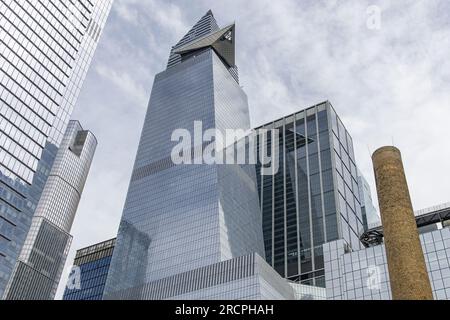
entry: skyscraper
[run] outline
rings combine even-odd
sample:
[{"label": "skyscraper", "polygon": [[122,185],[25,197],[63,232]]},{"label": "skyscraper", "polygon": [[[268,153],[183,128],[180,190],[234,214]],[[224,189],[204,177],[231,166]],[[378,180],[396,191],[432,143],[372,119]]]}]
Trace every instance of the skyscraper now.
[{"label": "skyscraper", "polygon": [[115,244],[115,238],[77,250],[74,262],[74,268],[79,268],[78,271],[74,269],[64,292],[63,300],[101,300],[103,295],[106,280]]},{"label": "skyscraper", "polygon": [[[181,128],[195,135],[195,122],[202,121],[203,131],[214,128],[224,133],[226,129],[249,129],[249,115],[246,95],[240,86],[235,63],[235,51],[234,24],[219,29],[211,11],[209,11],[172,49],[166,70],[156,75],[144,124],[105,290],[105,299],[163,299],[272,298],[294,298],[294,292],[287,282],[268,266],[260,256],[264,254],[261,226],[261,219],[256,186],[255,167],[251,165],[199,164],[175,164],[171,157],[172,150],[179,143],[171,140],[172,132]],[[203,142],[194,139],[192,148],[188,152],[188,157],[196,159],[203,149]]]},{"label": "skyscraper", "polygon": [[2,296],[30,227],[32,218],[64,133],[111,6],[113,0],[34,1],[6,0],[0,2],[0,40],[2,49],[0,53],[0,236],[0,296]]},{"label": "skyscraper", "polygon": [[[360,247],[359,235],[363,232],[363,228],[356,167],[352,139],[331,104],[327,101],[264,125],[256,129],[279,129],[278,154],[271,156],[279,158],[279,170],[273,175],[259,175],[262,165],[257,165],[257,171],[260,200],[263,219],[263,229],[266,261],[282,276],[293,281],[304,284],[325,287],[324,269],[323,244],[338,239],[344,239],[346,244],[355,249]],[[259,142],[257,147],[270,150],[273,142],[270,137],[263,143]]]},{"label": "skyscraper", "polygon": [[363,221],[364,230],[366,231],[371,228],[381,225],[381,218],[378,213],[374,205],[371,193],[371,189],[367,181],[363,176],[359,174],[358,178],[359,192],[360,201]]},{"label": "skyscraper", "polygon": [[55,160],[34,214],[30,230],[4,294],[4,299],[53,300],[66,259],[72,238],[69,234],[97,144],[96,139],[92,133],[83,129],[78,121],[71,120],[58,150]]}]

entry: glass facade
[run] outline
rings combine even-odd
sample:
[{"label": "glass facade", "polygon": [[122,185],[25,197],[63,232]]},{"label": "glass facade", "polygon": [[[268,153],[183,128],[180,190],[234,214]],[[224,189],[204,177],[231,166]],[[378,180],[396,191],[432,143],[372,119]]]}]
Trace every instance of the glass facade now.
[{"label": "glass facade", "polygon": [[367,231],[367,230],[381,225],[381,218],[378,213],[373,203],[370,186],[366,180],[363,176],[360,175],[358,176],[359,194],[361,202],[361,208],[363,220],[364,230]]},{"label": "glass facade", "polygon": [[296,296],[292,287],[261,258],[257,253],[253,253],[190,270],[157,280],[145,283],[139,286],[133,287],[121,292],[120,296],[113,297],[117,299],[134,299],[138,298],[144,300],[242,300],[293,300]]},{"label": "glass facade", "polygon": [[96,139],[92,133],[83,129],[78,121],[71,120],[59,148],[53,165],[34,214],[30,230],[24,244],[18,261],[4,293],[4,299],[53,300],[68,252],[72,237],[69,233],[72,225],[97,144]]},{"label": "glass facade", "polygon": [[[327,299],[332,300],[392,300],[385,249],[384,245],[380,245],[350,252],[342,239],[324,245],[326,278]],[[420,235],[423,250],[429,276],[433,291],[434,300],[450,300],[450,228],[447,227]]]},{"label": "glass facade", "polygon": [[31,224],[32,217],[60,144],[102,30],[113,0],[90,0],[60,1],[41,0],[37,1],[5,0],[0,2],[0,39],[1,43],[0,62],[0,152],[0,296],[2,295],[18,257]]},{"label": "glass facade", "polygon": [[[264,251],[261,229],[261,219],[256,186],[255,167],[251,165],[201,164],[173,164],[170,153],[178,143],[171,140],[172,133],[177,129],[185,129],[195,138],[194,121],[202,121],[202,133],[208,129],[216,129],[223,133],[227,129],[250,129],[246,95],[238,83],[235,66],[231,66],[223,59],[219,49],[215,49],[209,44],[201,46],[211,40],[220,49],[220,42],[232,43],[234,56],[234,38],[220,36],[222,32],[235,29],[232,25],[219,30],[212,14],[208,12],[193,28],[173,50],[166,70],[156,75],[145,120],[117,238],[117,242],[105,291],[105,299],[150,299],[159,298],[146,291],[148,287],[161,285],[161,281],[179,277],[183,274],[243,256],[256,253],[262,256]],[[188,155],[195,161],[203,149],[203,142],[194,138]],[[188,42],[198,48],[174,58],[175,49]],[[177,290],[182,290],[185,284],[179,282]]]},{"label": "glass facade", "polygon": [[[104,289],[115,244],[115,239],[112,239],[78,250],[77,251],[74,262],[74,267],[78,267],[80,272],[79,275],[80,279],[79,287],[71,287],[72,284],[66,287],[63,296],[63,300],[101,300],[103,295]],[[76,273],[74,270],[70,277],[69,282],[73,278]]]},{"label": "glass facade", "polygon": [[[323,253],[322,248],[323,243],[343,238],[351,247],[356,249],[360,247],[359,235],[363,232],[362,218],[358,192],[357,174],[352,139],[329,102],[325,102],[317,105],[265,125],[255,129],[279,129],[278,153],[279,171],[272,175],[260,175],[261,165],[257,166],[259,192],[263,221],[263,230],[266,260],[282,276],[296,282],[308,285],[325,286]],[[266,142],[258,141],[258,152],[263,147],[267,150],[276,149],[272,147],[271,136]]]}]

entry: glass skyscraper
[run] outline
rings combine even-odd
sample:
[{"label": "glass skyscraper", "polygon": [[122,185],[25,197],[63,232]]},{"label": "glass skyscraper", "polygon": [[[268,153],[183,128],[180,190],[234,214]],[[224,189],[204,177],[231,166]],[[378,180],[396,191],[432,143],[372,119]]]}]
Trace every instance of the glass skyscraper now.
[{"label": "glass skyscraper", "polygon": [[[69,283],[64,292],[63,300],[101,300],[103,295],[105,285],[115,244],[115,238],[78,250],[77,250],[74,262],[74,268],[79,268],[79,274],[74,270],[69,278]],[[75,278],[79,276],[79,279]]]},{"label": "glass skyscraper", "polygon": [[62,139],[74,106],[111,6],[113,0],[80,0],[66,1],[41,0],[37,1],[3,0],[0,4],[0,40],[1,44],[0,59],[0,230],[0,296],[2,296],[20,252],[32,222],[32,218]]},{"label": "glass skyscraper", "polygon": [[358,178],[359,192],[362,214],[364,230],[367,231],[367,230],[381,225],[381,218],[376,209],[374,205],[371,193],[371,189],[366,179],[361,175],[359,175]]},{"label": "glass skyscraper", "polygon": [[[104,299],[162,299],[273,298],[294,298],[294,293],[288,283],[272,270],[261,257],[264,253],[260,214],[254,165],[198,164],[174,164],[171,157],[172,150],[178,143],[171,140],[172,132],[181,128],[195,136],[194,122],[201,121],[203,128],[200,134],[213,127],[223,133],[227,129],[250,129],[246,95],[239,84],[234,58],[235,50],[234,25],[219,28],[210,10],[172,49],[166,70],[156,75],[125,204],[105,290]],[[198,160],[205,145],[195,137],[188,154],[189,159]]]},{"label": "glass skyscraper", "polygon": [[[363,231],[363,223],[359,198],[358,179],[352,139],[331,104],[327,101],[269,123],[256,129],[279,129],[278,154],[271,156],[279,158],[279,170],[273,175],[259,175],[261,165],[257,166],[259,192],[263,221],[263,230],[266,261],[282,276],[298,283],[325,287],[324,269],[323,244],[338,239],[344,239],[347,245],[355,249],[360,248],[359,236]],[[273,142],[270,135],[265,143],[259,142],[258,149],[265,148],[270,151]]]},{"label": "glass skyscraper", "polygon": [[72,238],[70,231],[83,190],[97,144],[96,139],[92,133],[83,129],[78,121],[71,120],[59,148],[53,165],[34,214],[30,230],[23,246],[22,250],[4,294],[4,299],[53,300],[66,259]]}]

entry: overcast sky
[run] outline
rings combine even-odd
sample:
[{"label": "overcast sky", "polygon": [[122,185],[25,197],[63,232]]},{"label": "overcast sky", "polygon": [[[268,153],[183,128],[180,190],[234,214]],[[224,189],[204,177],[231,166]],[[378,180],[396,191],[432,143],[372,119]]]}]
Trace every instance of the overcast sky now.
[{"label": "overcast sky", "polygon": [[[194,0],[178,1],[156,0],[115,0],[73,116],[97,136],[99,144],[71,233],[74,237],[66,268],[72,264],[75,250],[116,236],[154,76],[165,68],[170,49],[208,10],[212,10],[220,26],[236,21],[236,56],[241,82],[248,96],[252,126],[259,125],[325,100],[332,103],[353,138],[357,164],[375,191],[370,155],[378,147],[393,143],[401,149],[414,207],[418,209],[450,201],[450,1],[418,0],[377,1],[351,0],[276,0],[218,1]],[[374,22],[376,17],[370,5],[376,5],[381,11],[379,29]],[[58,295],[60,299],[66,279],[63,275]]]}]

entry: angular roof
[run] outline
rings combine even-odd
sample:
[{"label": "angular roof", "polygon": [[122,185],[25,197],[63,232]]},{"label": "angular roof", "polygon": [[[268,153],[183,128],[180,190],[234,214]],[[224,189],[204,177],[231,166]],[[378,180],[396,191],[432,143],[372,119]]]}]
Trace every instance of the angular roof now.
[{"label": "angular roof", "polygon": [[234,31],[235,25],[233,24],[214,32],[208,34],[178,48],[173,51],[174,53],[182,55],[201,49],[208,47],[212,47],[216,52],[220,56],[226,61],[229,66],[235,66],[235,56],[234,51],[235,47],[234,36]]},{"label": "angular roof", "polygon": [[172,47],[167,67],[169,68],[181,62],[184,55],[209,47],[213,48],[218,55],[231,67],[235,66],[235,60],[234,29],[234,24],[228,26],[224,28],[220,29],[215,19],[211,10],[209,10],[185,35],[176,45]]}]

